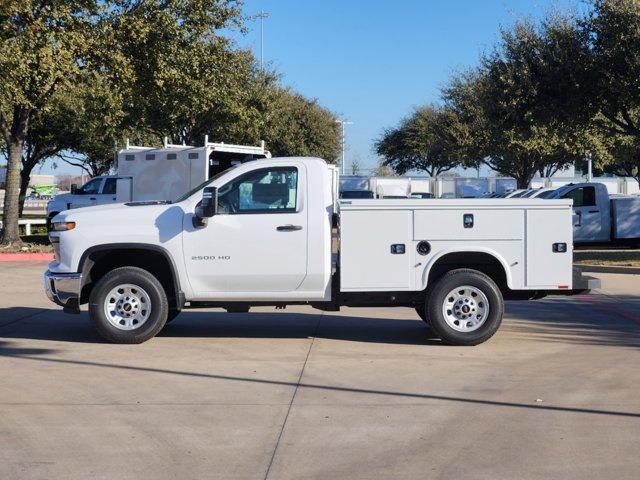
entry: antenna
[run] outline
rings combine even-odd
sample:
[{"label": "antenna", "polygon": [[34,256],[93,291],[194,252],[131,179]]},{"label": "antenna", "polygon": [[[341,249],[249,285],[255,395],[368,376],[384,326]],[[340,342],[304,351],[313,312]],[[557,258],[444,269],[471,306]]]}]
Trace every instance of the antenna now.
[{"label": "antenna", "polygon": [[208,138],[209,138],[208,135],[205,135],[204,138],[204,146],[206,147],[208,144],[209,143]]},{"label": "antenna", "polygon": [[126,140],[125,146],[126,144],[125,149],[128,150],[130,146],[129,139],[128,137]]},{"label": "antenna", "polygon": [[166,135],[163,140],[163,148],[166,149],[168,144],[168,138]]}]

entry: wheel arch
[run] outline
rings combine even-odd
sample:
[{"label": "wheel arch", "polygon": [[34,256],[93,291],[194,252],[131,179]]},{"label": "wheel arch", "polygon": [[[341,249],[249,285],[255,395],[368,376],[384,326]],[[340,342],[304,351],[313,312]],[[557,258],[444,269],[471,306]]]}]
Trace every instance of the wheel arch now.
[{"label": "wheel arch", "polygon": [[421,279],[421,288],[425,289],[448,271],[460,268],[466,268],[478,270],[486,274],[490,277],[502,288],[513,289],[513,281],[510,268],[504,257],[494,250],[487,248],[476,248],[472,250],[457,249],[453,248],[439,252],[431,259],[424,270]]},{"label": "wheel arch", "polygon": [[174,308],[181,309],[185,302],[185,296],[181,288],[178,272],[175,262],[167,250],[158,245],[141,243],[112,243],[93,246],[85,250],[78,261],[77,270],[82,276],[81,304],[87,302],[93,285],[107,272],[122,266],[134,266],[146,269],[158,278],[167,292],[167,296],[170,304]]}]

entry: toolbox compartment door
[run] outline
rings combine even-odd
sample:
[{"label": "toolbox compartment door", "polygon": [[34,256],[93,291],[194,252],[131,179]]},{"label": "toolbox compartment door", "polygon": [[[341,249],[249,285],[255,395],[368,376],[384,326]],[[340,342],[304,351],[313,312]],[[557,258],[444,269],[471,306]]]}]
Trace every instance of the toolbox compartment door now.
[{"label": "toolbox compartment door", "polygon": [[[375,291],[410,290],[413,286],[412,263],[414,259],[414,251],[411,240],[413,233],[413,212],[409,210],[342,210],[341,217],[340,278],[342,291]],[[404,253],[400,253],[402,249],[404,245]]]},{"label": "toolbox compartment door", "polygon": [[[571,218],[572,214],[571,209],[565,209],[531,209],[526,211],[526,286],[553,289],[564,288],[562,289],[572,289],[573,235]],[[566,251],[554,251],[554,245],[566,245]]]}]

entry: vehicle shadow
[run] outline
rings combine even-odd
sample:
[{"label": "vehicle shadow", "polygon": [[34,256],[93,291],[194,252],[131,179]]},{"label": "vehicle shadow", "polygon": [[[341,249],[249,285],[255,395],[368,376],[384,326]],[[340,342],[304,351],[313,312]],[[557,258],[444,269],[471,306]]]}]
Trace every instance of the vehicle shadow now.
[{"label": "vehicle shadow", "polygon": [[[434,339],[426,325],[420,319],[392,319],[339,315],[322,315],[321,313],[257,312],[233,314],[221,311],[185,310],[159,333],[158,337],[207,338],[289,338],[293,339],[314,337],[361,342],[416,345],[440,344],[439,340]],[[75,315],[64,314],[58,310],[44,310],[22,321],[15,321],[3,328],[0,324],[0,338],[29,339],[71,342],[94,343],[102,341],[90,324],[87,314]],[[0,318],[4,315],[16,316],[14,309],[0,309]]]},{"label": "vehicle shadow", "polygon": [[[382,318],[348,315],[348,310],[333,314],[265,311],[233,314],[222,311],[185,310],[160,332],[159,337],[194,338],[285,338],[307,338],[312,337],[369,343],[417,345],[441,345],[421,319],[406,318],[406,314],[399,314],[397,318]],[[609,298],[601,296],[604,301],[578,297],[569,299],[551,297],[533,302],[507,302],[505,318],[500,331],[522,341],[551,342],[579,345],[607,345],[639,348],[640,344],[640,318],[636,312],[640,311],[640,297]],[[0,338],[47,340],[69,342],[98,343],[102,341],[90,324],[87,314],[67,315],[57,309],[0,308],[0,319],[10,319],[4,322],[0,320]]]},{"label": "vehicle shadow", "polygon": [[640,308],[640,297],[633,296],[617,297],[609,297],[598,295],[564,298],[549,297],[545,299],[527,302],[507,302],[505,318],[501,330],[531,341],[555,342],[579,345],[607,345],[640,348]]}]

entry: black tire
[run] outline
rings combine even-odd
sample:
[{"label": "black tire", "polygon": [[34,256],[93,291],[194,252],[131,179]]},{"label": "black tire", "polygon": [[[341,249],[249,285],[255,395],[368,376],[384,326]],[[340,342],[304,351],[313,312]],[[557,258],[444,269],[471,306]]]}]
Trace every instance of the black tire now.
[{"label": "black tire", "polygon": [[419,305],[415,307],[415,310],[421,320],[428,324],[429,324],[429,322],[427,317],[426,306],[426,302],[425,304]]},{"label": "black tire", "polygon": [[427,311],[428,307],[426,301],[420,305],[416,305],[415,310],[419,317],[425,324],[427,328],[427,334],[428,338],[431,338],[435,339],[439,338],[436,332],[431,328],[431,324],[427,316]]},{"label": "black tire", "polygon": [[[504,311],[504,302],[501,291],[492,279],[483,273],[475,270],[467,269],[458,269],[449,272],[439,279],[430,291],[428,297],[427,314],[431,328],[447,344],[459,346],[470,346],[479,344],[484,342],[494,335],[501,323]],[[444,309],[445,301],[450,301],[451,297],[446,298],[455,288],[464,286],[470,286],[484,294],[488,303],[488,310],[486,318],[477,329],[470,331],[458,331],[447,323]],[[472,320],[467,324],[467,320],[462,320],[463,323],[469,325]]]},{"label": "black tire", "polygon": [[248,313],[250,309],[250,307],[249,306],[237,305],[232,305],[225,307],[225,309],[228,313]]},{"label": "black tire", "polygon": [[166,323],[168,323],[174,320],[181,312],[181,310],[173,309],[169,309],[167,317]]},{"label": "black tire", "polygon": [[[144,342],[152,338],[162,329],[166,322],[169,310],[166,293],[158,280],[150,273],[143,269],[135,267],[120,267],[109,272],[97,282],[91,292],[89,300],[89,310],[91,322],[100,335],[109,342],[120,344],[136,344]],[[112,290],[123,284],[131,284],[144,290],[148,296],[150,305],[148,317],[141,326],[130,330],[123,330],[114,326],[108,318],[105,309],[106,298]]]}]

